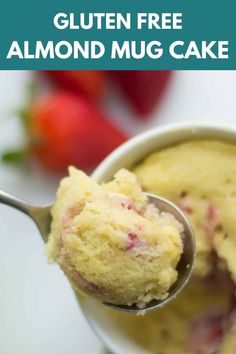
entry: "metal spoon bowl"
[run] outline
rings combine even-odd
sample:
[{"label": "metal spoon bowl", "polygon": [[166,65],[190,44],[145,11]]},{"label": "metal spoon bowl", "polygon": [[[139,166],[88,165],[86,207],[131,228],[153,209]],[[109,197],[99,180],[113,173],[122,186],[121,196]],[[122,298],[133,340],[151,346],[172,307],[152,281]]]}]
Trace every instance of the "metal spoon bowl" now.
[{"label": "metal spoon bowl", "polygon": [[[193,231],[191,226],[184,214],[176,205],[161,197],[147,193],[149,202],[155,204],[160,211],[167,212],[175,216],[175,218],[184,226],[183,239],[183,252],[180,260],[177,266],[178,278],[169,291],[168,297],[161,300],[154,300],[149,303],[144,308],[140,309],[135,303],[131,306],[119,305],[108,303],[103,304],[107,306],[119,311],[135,313],[142,311],[151,311],[162,307],[177,296],[177,295],[187,283],[191,274],[195,256],[195,240]],[[33,206],[22,200],[16,197],[2,191],[0,191],[0,203],[10,206],[28,215],[34,222],[37,226],[44,242],[46,243],[50,232],[51,220],[51,215],[50,211],[53,205],[37,206]]]}]

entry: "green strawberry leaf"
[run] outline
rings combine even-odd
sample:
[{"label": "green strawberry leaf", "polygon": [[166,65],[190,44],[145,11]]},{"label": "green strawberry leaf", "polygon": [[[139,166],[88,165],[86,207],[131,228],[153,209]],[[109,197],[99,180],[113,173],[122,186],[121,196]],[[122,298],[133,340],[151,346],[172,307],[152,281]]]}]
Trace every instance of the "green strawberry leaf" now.
[{"label": "green strawberry leaf", "polygon": [[22,108],[20,109],[19,109],[17,113],[19,118],[20,118],[21,122],[22,122],[23,126],[24,127],[26,128],[28,124],[29,119],[29,115],[27,110],[26,108]]},{"label": "green strawberry leaf", "polygon": [[25,149],[20,149],[16,150],[8,150],[2,153],[1,156],[2,161],[9,164],[22,165],[26,163],[26,153]]},{"label": "green strawberry leaf", "polygon": [[17,115],[18,115],[23,125],[23,127],[27,129],[28,124],[30,119],[29,115],[28,108],[32,103],[34,100],[37,93],[37,84],[35,80],[28,83],[27,88],[27,98],[25,106],[24,106],[17,111]]}]

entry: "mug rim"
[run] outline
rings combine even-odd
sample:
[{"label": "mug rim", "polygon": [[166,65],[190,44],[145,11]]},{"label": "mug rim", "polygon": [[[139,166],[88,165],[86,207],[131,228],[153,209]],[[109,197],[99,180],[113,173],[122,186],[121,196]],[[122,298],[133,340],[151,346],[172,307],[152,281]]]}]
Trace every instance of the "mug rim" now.
[{"label": "mug rim", "polygon": [[[206,138],[225,140],[229,140],[230,134],[233,141],[236,133],[236,128],[232,127],[232,125],[219,123],[200,121],[189,121],[191,122],[186,122],[166,124],[159,127],[153,128],[146,131],[131,138],[116,149],[107,156],[96,168],[93,172],[91,176],[93,178],[98,182],[104,182],[108,180],[103,180],[104,172],[109,169],[112,165],[124,155],[133,150],[140,145],[144,144],[153,139],[157,137],[162,137],[166,135],[172,134],[177,136],[179,134],[183,135],[184,133],[190,136],[186,139],[179,138],[179,142],[200,138],[200,135],[204,135],[213,134],[213,136]],[[228,139],[221,137],[221,139],[216,135],[219,135],[223,135],[224,134],[228,136]],[[173,144],[166,144],[164,148],[179,143],[177,142]],[[150,150],[147,154],[151,154]],[[156,151],[154,147],[153,152]]]}]

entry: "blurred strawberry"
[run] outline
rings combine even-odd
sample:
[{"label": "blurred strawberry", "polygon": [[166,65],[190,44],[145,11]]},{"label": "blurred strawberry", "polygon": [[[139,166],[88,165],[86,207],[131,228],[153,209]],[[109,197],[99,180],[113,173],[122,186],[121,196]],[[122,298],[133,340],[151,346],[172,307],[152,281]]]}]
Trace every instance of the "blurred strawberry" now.
[{"label": "blurred strawberry", "polygon": [[84,94],[89,98],[95,100],[99,98],[102,94],[104,89],[105,79],[105,72],[101,71],[89,70],[84,71],[42,71],[46,75],[56,83],[60,85],[63,89],[67,89],[75,93]]},{"label": "blurred strawberry", "polygon": [[172,71],[144,71],[140,70],[138,71],[114,71],[110,72],[111,76],[118,82],[122,90],[133,108],[139,115],[145,119],[154,109],[165,89],[169,80]]},{"label": "blurred strawberry", "polygon": [[[25,123],[29,139],[28,153],[36,157],[42,165],[48,169],[58,172],[63,172],[67,169],[68,165],[74,165],[83,169],[88,169],[93,167],[99,163],[104,157],[126,140],[126,136],[111,124],[101,112],[89,102],[83,98],[65,91],[56,91],[40,100],[34,101],[25,113],[26,122]],[[14,152],[8,152],[3,156],[5,160],[13,160],[14,156]]]}]

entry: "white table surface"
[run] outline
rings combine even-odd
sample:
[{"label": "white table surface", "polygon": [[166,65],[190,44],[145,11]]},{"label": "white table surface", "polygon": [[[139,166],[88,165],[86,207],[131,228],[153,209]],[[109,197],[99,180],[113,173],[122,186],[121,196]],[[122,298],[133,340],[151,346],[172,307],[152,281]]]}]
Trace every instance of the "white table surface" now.
[{"label": "white table surface", "polygon": [[[102,344],[95,336],[84,319],[66,279],[57,266],[49,266],[44,255],[44,247],[35,227],[29,219],[12,209],[0,205],[0,243],[1,247],[0,260],[0,354],[105,354]],[[114,119],[126,126],[129,133],[136,133],[155,126],[173,122],[199,119],[209,121],[236,124],[236,71],[226,72],[195,72],[188,71],[175,73],[170,87],[161,105],[150,122],[137,124],[137,122],[127,107],[116,97],[108,97],[104,103],[105,109],[113,112]],[[8,146],[18,145],[22,139],[20,126],[15,114],[16,109],[21,105],[25,95],[25,84],[30,78],[30,72],[6,71],[0,73],[0,151]],[[29,176],[25,172],[0,164],[0,189],[13,193],[30,201],[40,203],[48,202],[53,200],[57,184],[56,180],[43,174],[35,173]]]}]

